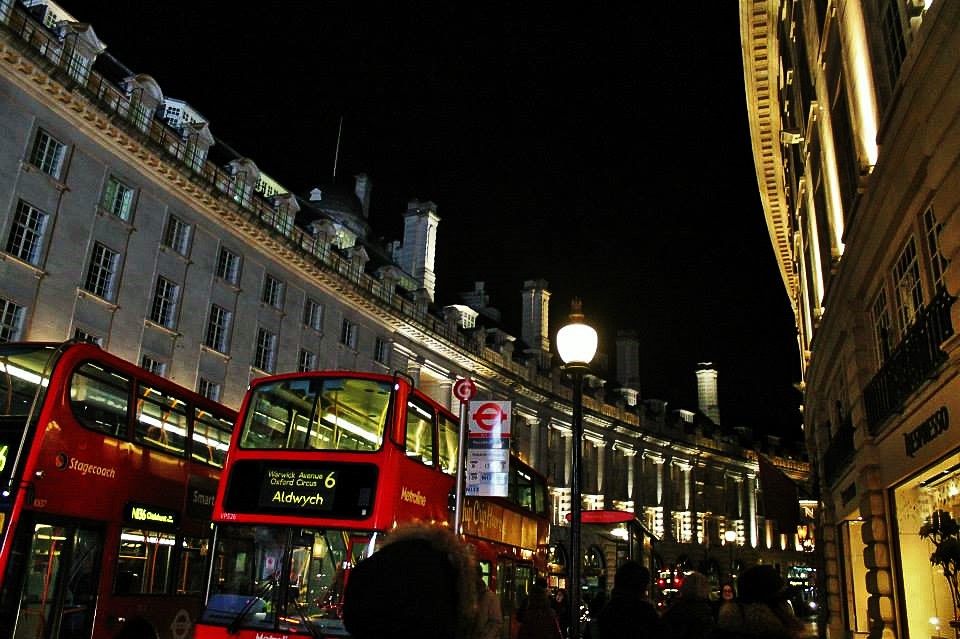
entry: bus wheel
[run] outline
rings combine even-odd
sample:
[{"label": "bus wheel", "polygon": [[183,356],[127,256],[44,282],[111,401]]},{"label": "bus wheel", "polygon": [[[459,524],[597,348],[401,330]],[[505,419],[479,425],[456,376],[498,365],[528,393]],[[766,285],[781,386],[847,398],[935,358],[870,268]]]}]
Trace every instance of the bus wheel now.
[{"label": "bus wheel", "polygon": [[115,639],[159,639],[158,631],[148,621],[141,619],[136,619],[126,623]]}]

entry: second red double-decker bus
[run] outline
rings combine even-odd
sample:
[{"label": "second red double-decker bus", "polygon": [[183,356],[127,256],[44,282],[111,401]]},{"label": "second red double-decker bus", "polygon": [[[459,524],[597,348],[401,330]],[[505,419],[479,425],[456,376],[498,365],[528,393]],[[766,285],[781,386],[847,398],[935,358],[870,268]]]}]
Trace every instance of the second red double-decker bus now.
[{"label": "second red double-decker bus", "polygon": [[380,538],[400,523],[417,521],[448,526],[455,485],[459,424],[453,415],[402,377],[366,373],[316,372],[281,375],[254,380],[245,398],[214,510],[215,530],[213,563],[208,604],[194,635],[199,639],[234,637],[238,639],[299,634],[318,637],[345,634],[340,616],[343,590],[351,566],[374,551]]},{"label": "second red double-decker bus", "polygon": [[465,497],[461,529],[466,539],[475,548],[475,555],[486,584],[493,586],[500,600],[504,637],[515,636],[516,611],[529,595],[530,586],[538,576],[545,576],[547,570],[549,525],[548,496],[546,479],[532,468],[515,457],[510,457],[507,497]]},{"label": "second red double-decker bus", "polygon": [[[195,632],[196,639],[276,637],[300,634],[316,637],[346,635],[341,619],[342,597],[351,567],[376,550],[382,537],[400,524],[414,522],[450,526],[456,479],[459,423],[455,415],[414,387],[406,377],[367,373],[334,371],[279,375],[253,381],[244,401],[214,512],[215,539],[208,605]],[[515,600],[516,586],[524,593],[534,572],[544,572],[547,526],[545,481],[528,467],[518,463],[512,466],[510,499],[467,498],[463,526],[466,539],[475,546],[479,562],[507,603]]]},{"label": "second red double-decker bus", "polygon": [[199,613],[208,557],[207,544],[214,496],[235,419],[235,412],[89,344],[0,343],[0,637],[20,639],[139,638],[184,639]]}]

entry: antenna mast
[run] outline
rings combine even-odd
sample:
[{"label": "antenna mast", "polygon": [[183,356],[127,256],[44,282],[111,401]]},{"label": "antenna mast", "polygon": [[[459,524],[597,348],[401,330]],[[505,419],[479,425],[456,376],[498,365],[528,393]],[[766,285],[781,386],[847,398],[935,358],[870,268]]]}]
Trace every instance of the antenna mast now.
[{"label": "antenna mast", "polygon": [[337,138],[333,168],[333,182],[335,183],[336,178],[339,153],[341,139],[343,120],[342,114],[339,119],[338,133]]}]

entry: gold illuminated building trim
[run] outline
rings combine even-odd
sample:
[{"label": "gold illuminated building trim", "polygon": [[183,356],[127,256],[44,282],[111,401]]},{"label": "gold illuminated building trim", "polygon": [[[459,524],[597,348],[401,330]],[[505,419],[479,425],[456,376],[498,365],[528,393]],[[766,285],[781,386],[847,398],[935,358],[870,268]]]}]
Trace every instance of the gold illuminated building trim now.
[{"label": "gold illuminated building trim", "polygon": [[782,171],[783,165],[780,142],[780,112],[777,95],[777,80],[779,72],[778,35],[778,2],[774,0],[745,0],[740,3],[741,43],[747,108],[755,166],[760,194],[769,233],[784,284],[792,304],[795,308],[799,281],[792,257],[791,244],[790,212],[787,202]]}]

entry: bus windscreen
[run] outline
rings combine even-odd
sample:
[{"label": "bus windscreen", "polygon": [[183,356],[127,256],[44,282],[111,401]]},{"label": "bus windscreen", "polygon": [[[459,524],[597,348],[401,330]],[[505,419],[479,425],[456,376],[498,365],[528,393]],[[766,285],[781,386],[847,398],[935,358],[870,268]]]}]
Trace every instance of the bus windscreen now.
[{"label": "bus windscreen", "polygon": [[240,437],[240,447],[246,449],[375,451],[381,449],[391,396],[390,382],[358,378],[308,378],[298,377],[259,384],[251,392]]}]

